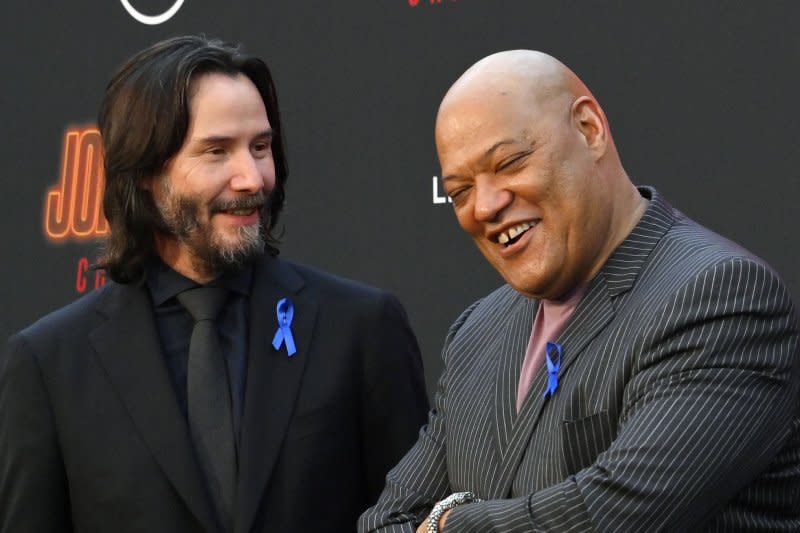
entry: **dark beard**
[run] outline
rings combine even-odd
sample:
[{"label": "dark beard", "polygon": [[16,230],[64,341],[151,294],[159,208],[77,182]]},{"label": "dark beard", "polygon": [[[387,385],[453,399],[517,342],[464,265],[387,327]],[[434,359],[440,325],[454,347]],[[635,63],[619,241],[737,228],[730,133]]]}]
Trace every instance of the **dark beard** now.
[{"label": "dark beard", "polygon": [[[215,277],[223,273],[238,270],[263,253],[265,246],[265,226],[267,219],[265,206],[267,199],[263,192],[226,201],[216,200],[209,207],[209,219],[204,225],[200,218],[200,203],[197,199],[187,196],[177,196],[170,192],[166,195],[166,200],[169,204],[168,209],[158,206],[161,217],[161,230],[187,245],[191,254],[192,267],[207,277]],[[210,223],[210,217],[217,212],[238,209],[259,208],[261,212],[259,225],[239,227],[239,238],[236,247],[226,246],[214,240],[214,235]]]}]

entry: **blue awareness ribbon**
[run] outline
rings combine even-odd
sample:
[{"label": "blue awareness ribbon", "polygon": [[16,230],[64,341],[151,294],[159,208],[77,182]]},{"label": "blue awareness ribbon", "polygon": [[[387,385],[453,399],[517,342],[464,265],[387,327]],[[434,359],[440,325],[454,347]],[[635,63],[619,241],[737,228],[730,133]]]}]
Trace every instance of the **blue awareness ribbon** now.
[{"label": "blue awareness ribbon", "polygon": [[[559,343],[547,342],[545,356],[548,372],[548,383],[543,397],[546,399],[555,392],[558,386],[558,374],[561,366],[562,358],[562,348]],[[556,357],[555,361],[551,360],[550,354],[554,351],[556,352]]]},{"label": "blue awareness ribbon", "polygon": [[284,343],[289,357],[293,356],[296,352],[296,348],[292,332],[290,327],[292,323],[294,312],[294,307],[292,301],[286,298],[282,298],[277,304],[276,312],[277,316],[278,328],[273,339],[272,344],[275,349],[279,350],[282,343]]}]

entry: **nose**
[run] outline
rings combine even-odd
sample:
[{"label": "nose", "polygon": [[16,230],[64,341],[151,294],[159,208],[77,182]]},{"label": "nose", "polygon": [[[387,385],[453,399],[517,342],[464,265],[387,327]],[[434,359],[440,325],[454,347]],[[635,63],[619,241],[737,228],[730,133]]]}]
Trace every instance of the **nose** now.
[{"label": "nose", "polygon": [[[267,174],[274,175],[274,171],[270,174],[265,167],[267,163],[263,160],[257,159],[250,153],[244,153],[238,158],[230,182],[231,188],[236,191],[242,192],[255,193],[268,186],[266,182],[268,177]],[[272,164],[270,159],[269,165]]]},{"label": "nose", "polygon": [[513,194],[508,190],[491,183],[490,179],[476,181],[475,185],[475,194],[474,215],[475,219],[481,222],[491,222],[496,220],[505,208],[509,206],[513,199]]}]

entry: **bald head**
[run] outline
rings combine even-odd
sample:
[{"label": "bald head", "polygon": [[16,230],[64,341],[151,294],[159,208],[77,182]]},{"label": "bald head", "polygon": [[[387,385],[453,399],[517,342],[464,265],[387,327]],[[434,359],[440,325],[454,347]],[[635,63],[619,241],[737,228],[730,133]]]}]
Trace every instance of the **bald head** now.
[{"label": "bald head", "polygon": [[491,102],[498,107],[510,107],[541,117],[552,114],[567,115],[573,103],[580,99],[589,100],[595,104],[606,131],[608,146],[616,159],[616,153],[605,116],[591,92],[575,73],[557,59],[545,53],[529,50],[511,50],[493,54],[482,59],[469,68],[449,89],[440,106],[437,118],[437,131],[439,120],[451,117],[450,111],[479,102]]},{"label": "bald head", "polygon": [[543,104],[566,100],[572,100],[580,96],[593,97],[588,89],[578,77],[560,61],[542,52],[527,50],[512,50],[497,53],[482,59],[467,70],[452,86],[443,100],[441,108],[446,108],[448,102],[465,97],[473,96],[486,97],[492,95],[506,95],[517,92],[535,102]]},{"label": "bald head", "polygon": [[442,101],[436,121],[436,140],[445,192],[451,197],[459,223],[472,237],[487,259],[514,288],[531,297],[555,299],[591,279],[640,218],[646,204],[623,170],[611,137],[607,120],[596,99],[576,75],[561,62],[542,52],[516,50],[492,54],[473,65],[453,84]]}]

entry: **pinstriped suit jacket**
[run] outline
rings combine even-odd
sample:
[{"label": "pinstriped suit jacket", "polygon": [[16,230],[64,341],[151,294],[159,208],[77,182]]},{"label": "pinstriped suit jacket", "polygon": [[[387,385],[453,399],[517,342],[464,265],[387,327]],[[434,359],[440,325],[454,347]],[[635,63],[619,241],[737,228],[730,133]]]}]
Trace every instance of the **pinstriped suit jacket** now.
[{"label": "pinstriped suit jacket", "polygon": [[603,267],[557,341],[564,347],[558,391],[544,400],[547,372],[538,372],[519,415],[514,407],[520,369],[537,304],[505,285],[466,310],[450,329],[443,353],[445,365],[433,409],[416,445],[387,476],[387,484],[376,506],[361,515],[359,531],[414,531],[436,502],[452,492],[470,490],[487,501],[457,507],[448,518],[444,532],[611,531],[800,531],[800,363],[796,317],[787,288],[769,267],[743,249],[689,220],[651,189],[640,189],[651,201],[643,218]]}]

